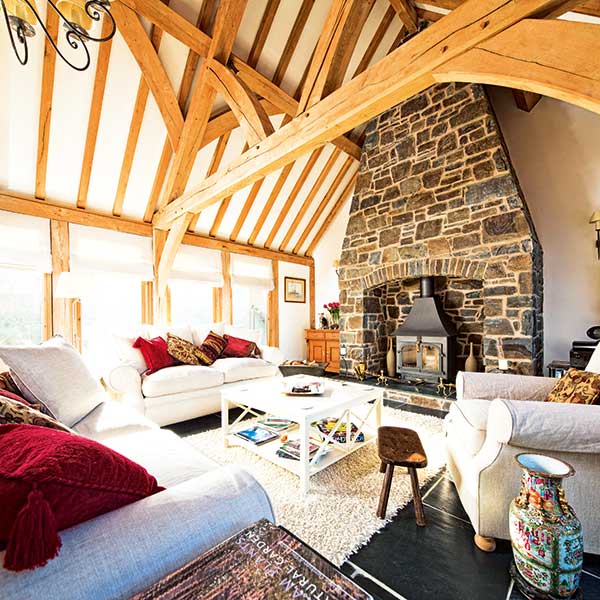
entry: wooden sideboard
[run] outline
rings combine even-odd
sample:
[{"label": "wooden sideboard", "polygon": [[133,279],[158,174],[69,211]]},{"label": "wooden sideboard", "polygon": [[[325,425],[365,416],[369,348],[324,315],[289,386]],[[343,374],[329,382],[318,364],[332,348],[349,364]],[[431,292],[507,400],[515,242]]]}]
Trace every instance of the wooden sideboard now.
[{"label": "wooden sideboard", "polygon": [[317,329],[306,329],[305,334],[308,350],[308,360],[312,360],[320,362],[325,362],[329,363],[326,369],[329,372],[339,372],[340,362],[340,343],[339,330]]}]

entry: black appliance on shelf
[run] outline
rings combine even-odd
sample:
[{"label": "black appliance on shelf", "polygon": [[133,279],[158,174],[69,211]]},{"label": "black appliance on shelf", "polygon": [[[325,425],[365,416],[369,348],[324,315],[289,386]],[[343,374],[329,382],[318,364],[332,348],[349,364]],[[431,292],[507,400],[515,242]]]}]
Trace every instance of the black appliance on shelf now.
[{"label": "black appliance on shelf", "polygon": [[572,347],[569,354],[569,361],[570,367],[580,369],[585,369],[594,351],[600,340],[594,339],[587,340],[576,340],[572,342]]}]

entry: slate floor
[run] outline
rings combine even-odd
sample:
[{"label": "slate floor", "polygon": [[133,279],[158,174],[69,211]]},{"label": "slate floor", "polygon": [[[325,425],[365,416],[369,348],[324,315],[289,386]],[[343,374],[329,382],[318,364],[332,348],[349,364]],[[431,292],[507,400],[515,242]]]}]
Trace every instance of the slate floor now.
[{"label": "slate floor", "polygon": [[[423,490],[427,527],[421,528],[415,526],[413,504],[409,504],[379,533],[342,566],[342,571],[355,580],[377,600],[420,600],[424,599],[449,600],[523,600],[523,596],[514,588],[507,572],[512,556],[509,542],[499,540],[495,553],[482,553],[473,544],[473,529],[462,507],[454,487],[446,473],[442,472]],[[584,572],[581,585],[585,600],[600,600],[600,556],[586,555],[584,559]],[[168,427],[182,436],[220,427],[220,414],[204,417]],[[403,409],[441,416],[435,411],[402,406]]]}]

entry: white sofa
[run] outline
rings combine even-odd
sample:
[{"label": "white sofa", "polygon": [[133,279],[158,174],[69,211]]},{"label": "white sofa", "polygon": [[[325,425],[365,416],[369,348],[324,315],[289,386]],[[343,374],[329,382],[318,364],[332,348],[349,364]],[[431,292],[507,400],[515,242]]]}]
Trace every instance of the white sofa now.
[{"label": "white sofa", "polygon": [[262,518],[275,521],[268,495],[251,475],[237,467],[221,467],[170,431],[160,429],[156,424],[121,403],[106,400],[73,427],[77,432],[100,442],[144,466],[166,490],[61,532],[62,546],[59,555],[42,568],[16,573],[3,569],[4,552],[0,552],[0,597],[4,600],[79,600],[83,599],[112,600],[129,598],[229,537]]},{"label": "white sofa", "polygon": [[[494,538],[509,539],[508,507],[511,501],[519,492],[521,471],[513,458],[521,452],[538,452],[564,460],[575,468],[575,476],[564,480],[565,495],[583,524],[585,552],[600,553],[600,496],[596,490],[600,475],[600,406],[593,406],[542,402],[557,381],[552,378],[490,373],[459,373],[457,380],[457,400],[451,407],[445,421],[448,468],[459,494],[463,506],[476,532],[475,543],[483,550],[492,551],[495,546]],[[587,366],[587,371],[600,372],[600,348]]]},{"label": "white sofa", "polygon": [[256,341],[259,332],[219,323],[202,326],[145,327],[134,335],[124,336],[112,336],[112,347],[105,350],[112,356],[103,376],[104,383],[112,393],[122,401],[134,408],[156,423],[162,426],[210,414],[220,410],[221,391],[242,381],[260,378],[281,378],[278,367],[283,362],[284,356],[278,348],[259,345],[263,358],[224,358],[216,360],[212,366],[179,365],[165,368],[150,375],[143,375],[146,368],[140,353],[131,347],[137,335],[149,338],[159,336],[166,337],[168,331],[200,346],[210,330],[221,335],[225,334]]}]

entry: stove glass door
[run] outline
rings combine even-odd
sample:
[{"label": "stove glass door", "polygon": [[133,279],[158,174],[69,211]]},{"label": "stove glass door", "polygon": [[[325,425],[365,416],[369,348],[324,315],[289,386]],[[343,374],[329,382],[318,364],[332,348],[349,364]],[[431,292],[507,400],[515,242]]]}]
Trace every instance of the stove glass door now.
[{"label": "stove glass door", "polygon": [[401,346],[401,366],[404,368],[414,369],[418,368],[418,358],[417,343],[406,343]]}]

